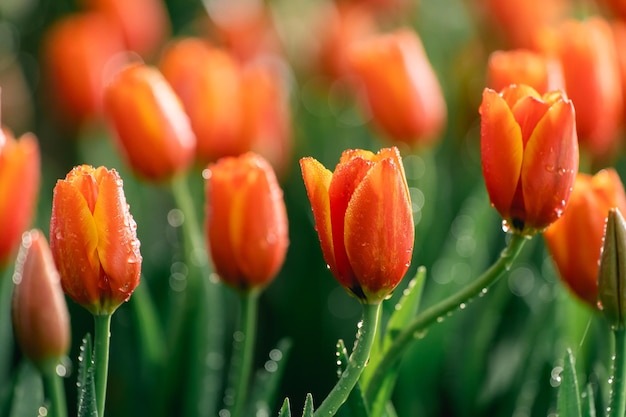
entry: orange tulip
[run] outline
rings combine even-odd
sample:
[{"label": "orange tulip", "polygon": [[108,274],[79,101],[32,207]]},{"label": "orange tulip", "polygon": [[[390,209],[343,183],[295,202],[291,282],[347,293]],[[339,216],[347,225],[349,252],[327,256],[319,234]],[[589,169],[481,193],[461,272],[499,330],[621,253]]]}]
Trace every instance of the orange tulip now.
[{"label": "orange tulip", "polygon": [[118,24],[124,38],[125,43],[128,49],[136,52],[144,57],[152,57],[157,52],[169,35],[169,25],[168,16],[165,4],[162,0],[84,0],[85,9],[96,11],[105,14],[113,21]]},{"label": "orange tulip", "polygon": [[105,16],[99,13],[92,12],[70,15],[54,23],[44,36],[42,71],[50,91],[50,98],[58,107],[52,106],[53,110],[58,110],[66,123],[75,123],[101,115],[103,90],[108,75],[115,69],[111,67],[120,64],[119,56],[125,49],[122,35],[118,27]]},{"label": "orange tulip", "polygon": [[567,96],[572,100],[576,109],[576,124],[581,150],[588,153],[592,159],[601,161],[612,155],[618,145],[618,131],[623,115],[622,90],[617,53],[611,27],[608,22],[600,18],[591,18],[583,22],[572,20],[564,22],[553,32],[544,32],[541,48],[546,54],[556,56],[561,62],[563,70]]},{"label": "orange tulip", "polygon": [[393,33],[374,36],[353,45],[350,54],[351,68],[362,83],[365,93],[364,107],[369,109],[374,121],[388,137],[395,141],[406,143],[413,146],[420,144],[425,145],[434,142],[440,135],[446,120],[446,106],[439,83],[418,36],[413,30],[401,29]]},{"label": "orange tulip", "polygon": [[70,321],[67,307],[55,265],[46,238],[40,230],[33,230],[24,234],[20,254],[17,259],[16,269],[13,278],[15,284],[12,301],[12,318],[16,339],[26,356],[39,366],[43,366],[47,360],[57,360],[68,353],[70,345]]},{"label": "orange tulip", "polygon": [[50,247],[61,277],[61,282],[64,290],[74,301],[83,306],[95,315],[111,314],[123,302],[127,301],[139,282],[142,258],[140,252],[140,243],[136,235],[136,225],[130,213],[123,189],[123,183],[116,170],[109,170],[104,167],[95,168],[83,164],[70,171],[64,180],[59,180],[54,188],[52,210],[50,225]]},{"label": "orange tulip", "polygon": [[530,235],[542,230],[560,217],[568,201],[578,168],[578,151],[574,105],[558,91],[541,96],[533,88],[523,85],[514,85],[499,92],[485,88],[480,108],[481,122],[481,150],[483,174],[491,202],[503,218],[505,226],[515,232]]},{"label": "orange tulip", "polygon": [[0,131],[0,217],[1,221],[0,226],[0,268],[6,267],[8,260],[12,260],[14,253],[20,243],[22,234],[29,226],[35,212],[40,182],[40,150],[35,136],[31,134],[26,134],[16,140],[11,134]]},{"label": "orange tulip", "polygon": [[402,279],[410,264],[414,242],[414,225],[409,192],[404,170],[398,149],[394,147],[380,150],[377,154],[363,150],[345,150],[333,174],[316,160],[310,157],[301,159],[300,164],[307,192],[312,208],[324,258],[331,271],[342,286],[363,303],[377,304],[387,297]]},{"label": "orange tulip", "polygon": [[496,51],[491,54],[489,58],[487,70],[487,86],[494,90],[499,91],[512,84],[525,84],[533,88],[540,94],[544,94],[551,91],[564,89],[564,83],[562,70],[558,61],[533,51],[522,49],[502,51]]},{"label": "orange tulip", "polygon": [[283,263],[288,245],[288,229],[287,216],[282,193],[270,164],[260,156],[250,152],[237,157],[226,157],[209,166],[205,172],[206,184],[206,234],[214,266],[221,279],[227,284],[236,289],[247,290],[264,287],[275,277]]},{"label": "orange tulip", "polygon": [[104,100],[105,111],[118,139],[119,148],[131,167],[138,175],[147,179],[157,181],[171,178],[175,174],[185,171],[193,161],[196,144],[196,139],[187,116],[178,97],[160,72],[154,67],[137,64],[128,67],[118,73],[106,88]]},{"label": "orange tulip", "polygon": [[615,170],[607,169],[599,172],[593,176],[582,173],[578,174],[568,206],[562,217],[547,229],[544,233],[545,242],[559,272],[560,277],[571,291],[594,308],[596,307],[598,290],[597,282],[598,274],[598,267],[605,229],[606,218],[610,209],[616,207],[622,212],[626,212],[626,194],[619,176]]},{"label": "orange tulip", "polygon": [[197,38],[187,38],[172,43],[163,54],[158,67],[182,101],[197,139],[197,159],[204,163],[216,160],[221,157],[238,155],[250,149],[250,143],[241,136],[242,114],[242,98],[240,66],[229,53],[210,45],[207,41]]},{"label": "orange tulip", "polygon": [[286,73],[288,69],[285,62],[277,58],[273,59],[257,59],[246,64],[242,71],[243,110],[242,133],[244,142],[249,143],[250,150],[259,154],[269,161],[280,178],[287,172],[292,152],[292,134],[290,104],[290,87]]}]

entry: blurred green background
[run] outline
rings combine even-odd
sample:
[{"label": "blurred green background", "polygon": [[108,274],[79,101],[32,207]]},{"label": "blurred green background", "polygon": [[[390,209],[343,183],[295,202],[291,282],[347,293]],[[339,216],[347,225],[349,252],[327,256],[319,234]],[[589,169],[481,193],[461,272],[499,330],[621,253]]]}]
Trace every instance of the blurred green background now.
[{"label": "blurred green background", "polygon": [[[569,295],[559,283],[540,236],[526,245],[519,261],[489,292],[428,331],[404,356],[394,398],[398,416],[545,416],[554,413],[566,346],[573,348],[581,381],[590,383],[601,407],[605,398],[610,340],[604,324]],[[489,49],[481,38],[480,24],[473,19],[472,3],[459,0],[422,0],[410,14],[394,18],[393,25],[410,25],[417,30],[442,85],[448,107],[448,124],[440,143],[432,149],[414,153],[402,149],[414,205],[417,234],[411,276],[420,264],[428,268],[424,305],[432,304],[481,273],[499,254],[506,242],[497,213],[490,207],[481,176],[477,111],[484,82],[484,69]],[[363,120],[353,100],[339,90],[315,89],[313,76],[293,65],[292,103],[294,152],[289,173],[281,180],[290,222],[290,245],[283,271],[261,296],[255,368],[263,368],[280,339],[289,338],[291,345],[276,403],[289,396],[293,410],[300,410],[307,392],[320,402],[336,381],[335,344],[340,337],[351,347],[360,313],[358,302],[346,294],[325,267],[297,162],[301,156],[313,156],[332,170],[344,148],[378,149],[388,144]],[[144,258],[142,279],[152,295],[161,321],[169,315],[166,297],[176,284],[171,265],[181,258],[180,226],[175,222],[175,205],[167,187],[139,182],[115,153],[105,126],[93,125],[69,132],[56,126],[42,92],[39,55],[45,30],[57,18],[79,8],[71,0],[1,0],[0,5],[0,86],[2,90],[2,123],[19,134],[32,130],[41,141],[43,178],[35,226],[48,232],[53,184],[77,164],[105,165],[119,170],[125,182],[126,195],[136,221]],[[137,357],[140,352],[132,299],[113,315],[107,415],[120,417],[141,415],[156,393],[146,392]],[[194,21],[207,12],[199,0],[167,0],[173,36],[193,33]],[[65,379],[71,411],[74,406],[76,361],[80,339],[93,328],[90,314],[68,300],[73,324],[72,373]],[[279,0],[270,2],[276,17],[287,16],[297,22],[299,10],[310,10],[315,0]],[[190,180],[200,217],[203,209],[201,167],[195,167]],[[234,293],[224,290],[228,312],[225,327],[231,330],[237,311]],[[23,74],[26,95],[14,98],[15,72]],[[387,317],[407,279],[384,306]],[[21,355],[15,349],[11,371],[15,371]]]}]

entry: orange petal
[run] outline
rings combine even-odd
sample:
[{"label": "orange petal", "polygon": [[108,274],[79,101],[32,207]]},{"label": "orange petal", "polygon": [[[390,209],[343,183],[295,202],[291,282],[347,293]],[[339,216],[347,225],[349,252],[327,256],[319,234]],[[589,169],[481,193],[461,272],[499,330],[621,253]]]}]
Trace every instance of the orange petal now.
[{"label": "orange petal", "polygon": [[555,103],[537,125],[527,144],[524,154],[524,160],[522,168],[522,186],[526,211],[526,221],[527,225],[540,229],[545,227],[561,216],[572,189],[578,169],[578,147],[575,126],[575,116],[572,102],[568,100]]},{"label": "orange petal", "polygon": [[401,168],[394,159],[385,159],[374,165],[356,189],[346,211],[345,244],[349,259],[362,289],[369,301],[380,301],[392,291],[405,274],[411,260],[414,236],[414,227],[410,200],[406,190]]},{"label": "orange petal", "polygon": [[304,182],[311,205],[319,238],[324,258],[332,272],[336,277],[337,267],[334,252],[330,209],[329,190],[331,181],[333,174],[320,163],[311,157],[300,159],[300,164]]},{"label": "orange petal", "polygon": [[116,171],[98,170],[99,191],[93,215],[98,235],[98,254],[105,276],[106,282],[100,282],[99,287],[109,296],[104,298],[111,302],[112,306],[118,305],[128,299],[139,282],[142,258],[139,251],[139,242],[136,235],[136,225],[129,211],[122,186],[122,181]]},{"label": "orange petal", "polygon": [[521,130],[505,100],[493,90],[485,89],[483,95],[483,100],[479,110],[481,117],[481,153],[483,174],[491,202],[501,215],[506,219],[509,215],[509,211],[520,176],[523,156],[523,147]]},{"label": "orange petal", "polygon": [[518,101],[513,107],[512,109],[515,119],[520,126],[522,134],[523,147],[525,147],[533,132],[538,123],[552,105],[532,96],[526,96]]}]

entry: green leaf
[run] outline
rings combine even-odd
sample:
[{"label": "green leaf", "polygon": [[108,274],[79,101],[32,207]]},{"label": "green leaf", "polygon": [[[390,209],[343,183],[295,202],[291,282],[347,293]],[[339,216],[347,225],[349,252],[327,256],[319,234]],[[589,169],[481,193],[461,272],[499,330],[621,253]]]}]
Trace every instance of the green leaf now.
[{"label": "green leaf", "polygon": [[79,417],[97,417],[97,408],[94,377],[95,365],[93,358],[93,350],[91,336],[89,333],[83,339],[80,349],[80,353],[78,359],[79,363],[77,381],[77,405]]},{"label": "green leaf", "polygon": [[305,402],[302,417],[313,417],[314,407],[313,402],[313,398],[311,393],[308,393]]},{"label": "green leaf", "polygon": [[290,404],[288,397],[287,399],[286,397],[281,408],[279,412],[279,416],[277,417],[291,417]]},{"label": "green leaf", "polygon": [[30,361],[23,360],[18,368],[13,394],[13,398],[9,417],[30,417],[39,415],[39,408],[43,405],[44,401],[43,383],[40,373]]},{"label": "green leaf", "polygon": [[13,358],[14,342],[11,318],[11,301],[13,289],[12,273],[13,269],[7,267],[4,272],[0,273],[0,391],[4,391],[4,388],[8,386]]},{"label": "green leaf", "polygon": [[565,357],[563,369],[561,376],[562,380],[559,390],[557,406],[557,412],[560,417],[582,417],[581,406],[581,397],[576,374],[575,361],[572,351],[568,347]]},{"label": "green leaf", "polygon": [[423,291],[426,274],[426,268],[422,266],[418,268],[414,278],[410,281],[401,298],[395,306],[395,309],[388,322],[383,341],[383,352],[387,349],[397,334],[405,328],[411,320],[417,313]]},{"label": "green leaf", "polygon": [[[350,410],[352,416],[357,417],[369,417],[369,411],[359,382],[357,383],[351,392],[344,406]],[[343,340],[339,339],[336,345],[337,368],[338,378],[345,371],[349,358],[348,353]]]},{"label": "green leaf", "polygon": [[285,338],[279,341],[276,347],[269,352],[268,359],[265,363],[263,368],[256,373],[253,383],[253,388],[248,401],[248,411],[247,415],[257,415],[260,411],[265,410],[269,416],[271,410],[273,410],[284,371],[286,367],[287,359],[292,347],[292,340]]},{"label": "green leaf", "polygon": [[581,395],[581,399],[582,417],[596,417],[595,399],[593,391],[593,388],[591,384],[587,384],[585,390]]}]

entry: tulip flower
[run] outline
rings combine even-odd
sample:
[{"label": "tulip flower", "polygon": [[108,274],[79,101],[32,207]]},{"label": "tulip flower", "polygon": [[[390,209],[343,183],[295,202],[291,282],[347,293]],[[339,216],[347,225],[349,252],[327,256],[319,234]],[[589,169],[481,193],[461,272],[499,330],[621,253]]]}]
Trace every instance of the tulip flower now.
[{"label": "tulip flower", "polygon": [[616,207],[622,212],[626,212],[626,194],[619,176],[614,169],[601,170],[593,176],[581,173],[577,175],[573,191],[568,205],[561,218],[549,227],[544,233],[545,242],[558,270],[561,279],[574,294],[594,308],[596,307],[598,291],[597,283],[598,275],[598,263],[600,258],[607,216],[610,209]]},{"label": "tulip flower", "polygon": [[286,71],[286,63],[279,59],[257,59],[246,64],[242,71],[242,98],[243,122],[242,129],[243,141],[249,144],[250,150],[262,156],[269,161],[278,176],[281,177],[287,172],[292,152],[292,133],[290,103],[290,86],[288,82]]},{"label": "tulip flower", "polygon": [[127,49],[136,52],[142,56],[147,58],[151,57],[157,52],[169,35],[169,24],[167,10],[162,0],[135,0],[131,1],[121,0],[84,0],[83,5],[88,10],[99,12],[107,16],[119,26]]},{"label": "tulip flower", "polygon": [[95,315],[110,315],[123,302],[127,301],[139,282],[142,258],[140,252],[140,243],[136,235],[136,224],[130,212],[123,190],[123,183],[117,172],[103,167],[96,168],[82,164],[70,171],[64,180],[59,180],[54,188],[50,229],[50,245],[53,256],[61,277],[62,286],[67,295]]},{"label": "tulip flower", "polygon": [[225,156],[234,156],[244,153],[250,149],[250,143],[241,135],[242,117],[242,95],[240,67],[231,54],[211,45],[201,38],[186,38],[170,44],[161,57],[159,68],[181,100],[189,117],[191,125],[197,139],[196,158],[204,164],[211,162]]},{"label": "tulip flower", "polygon": [[618,132],[623,116],[623,107],[622,90],[618,57],[612,30],[608,22],[596,16],[585,21],[567,20],[552,31],[546,31],[541,38],[540,48],[545,54],[554,56],[560,60],[563,71],[567,96],[572,100],[576,109],[576,123],[581,151],[587,152],[593,162],[602,161],[612,156],[618,145]]},{"label": "tulip flower", "polygon": [[162,74],[154,67],[137,64],[128,67],[118,73],[106,88],[104,99],[105,112],[115,132],[121,152],[135,172],[146,179],[157,181],[168,179],[174,175],[185,171],[193,161],[196,144],[196,139],[187,116],[180,100]]},{"label": "tulip flower", "polygon": [[5,267],[14,254],[20,244],[22,233],[28,228],[35,212],[38,195],[41,174],[40,169],[40,150],[35,136],[31,134],[25,134],[16,140],[10,133],[0,130],[0,236],[0,268]]},{"label": "tulip flower", "polygon": [[547,57],[531,50],[517,49],[518,50],[501,51],[503,50],[493,52],[489,58],[487,70],[487,86],[494,90],[499,91],[512,84],[524,84],[534,88],[537,92],[541,94],[560,89],[564,90],[564,83],[562,70],[558,61],[552,58]]},{"label": "tulip flower", "polygon": [[276,276],[283,263],[288,245],[288,228],[286,211],[282,192],[270,164],[259,155],[250,152],[237,157],[226,157],[209,166],[205,172],[206,184],[206,236],[215,269],[223,282],[236,289],[246,290],[264,287]]},{"label": "tulip flower", "polygon": [[446,107],[442,91],[434,71],[426,55],[418,35],[410,29],[399,29],[393,33],[374,36],[353,44],[350,53],[351,69],[363,85],[365,93],[364,108],[368,108],[375,123],[390,139],[413,146],[431,144],[439,137],[446,120]]},{"label": "tulip flower", "polygon": [[540,96],[533,88],[523,85],[512,85],[499,93],[485,88],[480,108],[481,122],[481,146],[482,168],[487,190],[492,204],[504,219],[504,226],[514,232],[529,235],[539,232],[559,218],[565,208],[570,195],[578,168],[578,150],[574,106],[561,92],[555,92]]},{"label": "tulip flower", "polygon": [[94,12],[69,15],[58,20],[48,29],[44,38],[42,71],[49,89],[51,101],[56,104],[51,108],[58,111],[66,123],[75,123],[84,121],[101,115],[103,90],[109,75],[120,62],[119,55],[125,51],[122,33],[117,26],[102,14]]},{"label": "tulip flower", "polygon": [[15,284],[12,301],[12,314],[13,326],[17,341],[25,355],[37,365],[42,365],[49,360],[57,360],[67,354],[70,346],[70,333],[69,314],[61,286],[58,272],[56,268],[46,239],[42,232],[37,229],[24,233],[13,279]]},{"label": "tulip flower", "polygon": [[394,147],[380,150],[377,154],[363,150],[345,150],[334,172],[330,171],[315,159],[308,157],[300,160],[303,178],[312,208],[324,258],[335,278],[350,293],[366,304],[377,304],[387,297],[402,279],[410,264],[414,242],[414,225],[409,192],[404,170],[398,149]]}]

